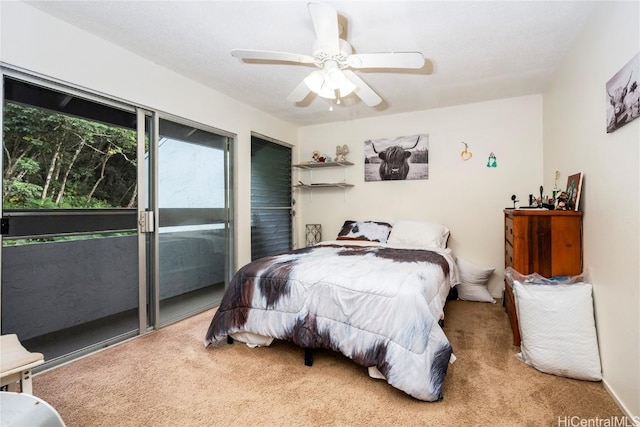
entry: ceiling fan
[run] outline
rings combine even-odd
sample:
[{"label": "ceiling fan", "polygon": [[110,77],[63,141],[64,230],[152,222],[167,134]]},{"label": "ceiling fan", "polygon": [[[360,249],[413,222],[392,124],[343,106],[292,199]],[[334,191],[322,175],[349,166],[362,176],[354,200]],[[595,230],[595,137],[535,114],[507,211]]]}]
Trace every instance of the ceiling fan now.
[{"label": "ceiling fan", "polygon": [[340,37],[340,29],[337,11],[330,4],[310,2],[308,6],[316,36],[312,55],[274,51],[235,49],[231,51],[232,56],[247,60],[281,61],[315,66],[320,68],[312,72],[295,88],[286,99],[291,102],[301,102],[311,91],[322,97],[340,102],[340,99],[354,92],[366,105],[371,107],[380,104],[382,98],[355,73],[352,69],[418,69],[423,67],[426,62],[421,52],[405,52],[354,54],[351,45]]}]

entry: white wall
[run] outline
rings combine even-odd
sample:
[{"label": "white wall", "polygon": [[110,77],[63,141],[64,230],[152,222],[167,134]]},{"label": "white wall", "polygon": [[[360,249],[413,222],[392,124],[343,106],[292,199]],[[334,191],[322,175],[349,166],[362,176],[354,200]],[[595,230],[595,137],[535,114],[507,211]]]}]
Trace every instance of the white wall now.
[{"label": "white wall", "polygon": [[[605,87],[607,81],[640,51],[640,2],[605,2],[599,5],[593,17],[566,57],[551,86],[544,95],[544,176],[548,186],[552,181],[554,172],[559,169],[565,182],[567,175],[576,172],[584,172],[584,189],[581,209],[583,213],[584,265],[593,285],[598,335],[605,383],[629,414],[640,417],[640,234],[639,224],[640,174],[640,118],[610,134],[606,134],[606,119],[607,97]],[[634,74],[633,79],[640,82],[640,76]]]},{"label": "white wall", "polygon": [[297,143],[297,128],[168,70],[23,3],[0,1],[0,60],[4,63],[59,80],[116,98],[205,124],[237,135],[235,148],[236,190],[236,237],[237,250],[236,263],[240,266],[250,261],[250,135],[252,131],[293,145]]},{"label": "white wall", "polygon": [[[449,245],[457,255],[477,264],[494,267],[496,271],[490,282],[490,290],[495,297],[502,297],[504,264],[504,230],[503,209],[512,206],[511,195],[516,194],[524,205],[528,204],[528,194],[537,192],[542,182],[542,96],[536,95],[439,109],[301,128],[298,162],[309,160],[314,149],[335,157],[336,145],[347,144],[351,149],[346,158],[356,164],[345,171],[347,181],[356,186],[347,190],[331,189],[297,190],[300,238],[303,243],[304,223],[322,223],[324,240],[334,239],[344,221],[350,219],[376,220],[419,219],[445,224],[451,231]],[[363,144],[366,139],[429,134],[429,180],[364,182]],[[345,177],[340,169],[313,170],[314,181],[340,181]],[[496,154],[498,167],[494,168],[485,167],[491,151]],[[461,153],[464,149],[463,141],[467,143],[473,157],[467,161],[462,160]],[[308,175],[302,172],[297,179],[308,182]]]}]

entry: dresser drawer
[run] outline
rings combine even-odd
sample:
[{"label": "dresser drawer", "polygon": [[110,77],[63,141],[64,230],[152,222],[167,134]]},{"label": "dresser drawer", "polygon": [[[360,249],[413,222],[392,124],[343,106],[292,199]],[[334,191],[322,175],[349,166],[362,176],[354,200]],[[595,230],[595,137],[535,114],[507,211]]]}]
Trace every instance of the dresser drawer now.
[{"label": "dresser drawer", "polygon": [[512,246],[513,244],[514,233],[513,228],[513,218],[509,215],[505,216],[505,240],[511,244]]},{"label": "dresser drawer", "polygon": [[505,267],[513,267],[513,257],[514,253],[512,244],[506,241],[505,244]]}]

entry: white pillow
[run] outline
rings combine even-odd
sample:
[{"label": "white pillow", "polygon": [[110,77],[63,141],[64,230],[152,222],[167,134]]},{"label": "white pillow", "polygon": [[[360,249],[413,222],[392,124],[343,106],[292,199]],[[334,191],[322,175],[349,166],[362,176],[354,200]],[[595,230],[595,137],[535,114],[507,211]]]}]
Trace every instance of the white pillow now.
[{"label": "white pillow", "polygon": [[543,372],[556,375],[585,380],[597,381],[601,380],[601,368],[593,310],[592,287],[589,283],[580,283],[565,285],[545,285],[525,284],[515,281],[513,286],[521,337],[521,352],[518,356],[526,363]]},{"label": "white pillow", "polygon": [[388,244],[393,245],[421,248],[437,248],[442,249],[446,248],[447,240],[449,236],[450,230],[446,227],[440,224],[421,221],[417,221],[399,220],[394,223],[387,241]]},{"label": "white pillow", "polygon": [[457,258],[456,263],[458,267],[460,276],[460,281],[456,286],[458,297],[461,300],[495,303],[494,299],[489,292],[487,288],[487,284],[490,277],[494,273],[494,268],[486,267],[482,267],[474,264],[461,258]]}]

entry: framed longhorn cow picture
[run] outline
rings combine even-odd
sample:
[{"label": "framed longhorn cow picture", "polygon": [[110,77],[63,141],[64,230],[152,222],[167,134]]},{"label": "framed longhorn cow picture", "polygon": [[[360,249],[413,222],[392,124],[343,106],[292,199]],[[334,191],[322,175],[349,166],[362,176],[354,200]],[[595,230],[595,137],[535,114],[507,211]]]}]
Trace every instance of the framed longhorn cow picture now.
[{"label": "framed longhorn cow picture", "polygon": [[640,116],[640,89],[637,84],[640,79],[640,53],[638,53],[606,83],[607,101],[607,133],[611,133]]},{"label": "framed longhorn cow picture", "polygon": [[429,139],[427,134],[416,135],[366,140],[364,144],[364,166],[365,182],[395,180],[424,180],[429,178]]}]

